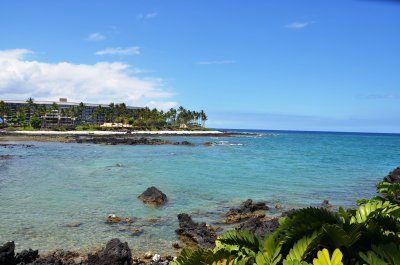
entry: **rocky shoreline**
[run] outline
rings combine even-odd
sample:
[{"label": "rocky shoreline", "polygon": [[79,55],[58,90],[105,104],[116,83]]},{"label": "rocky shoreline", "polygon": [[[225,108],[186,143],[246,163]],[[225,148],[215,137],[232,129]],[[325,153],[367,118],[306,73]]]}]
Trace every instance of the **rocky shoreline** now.
[{"label": "rocky shoreline", "polygon": [[[70,143],[91,144],[114,145],[167,145],[190,146],[212,146],[218,144],[213,142],[204,142],[199,144],[195,144],[185,140],[183,141],[173,141],[168,139],[168,137],[175,136],[190,136],[188,137],[196,136],[219,137],[229,137],[240,134],[234,133],[227,133],[223,132],[215,133],[211,132],[198,134],[194,133],[181,135],[182,134],[154,133],[145,134],[146,132],[138,134],[134,133],[97,134],[88,132],[81,134],[75,134],[71,132],[61,133],[56,132],[49,134],[39,131],[26,133],[20,132],[12,132],[0,131],[0,141],[30,141],[53,142]],[[164,138],[153,138],[156,136],[160,137]]]},{"label": "rocky shoreline", "polygon": [[[101,249],[92,253],[79,253],[74,251],[62,250],[58,250],[46,255],[40,255],[39,250],[34,250],[30,249],[15,253],[15,246],[14,242],[8,242],[0,247],[0,264],[5,265],[15,265],[19,264],[42,265],[56,264],[63,265],[102,265],[111,264],[122,265],[151,264],[155,265],[160,264],[167,264],[174,259],[174,254],[165,255],[149,252],[139,255],[134,255],[126,242],[122,242],[116,238],[111,240]],[[269,207],[263,202],[253,202],[250,198],[236,207],[229,209],[226,213],[221,216],[220,225],[231,224],[235,225],[234,229],[239,230],[247,230],[261,236],[265,236],[265,233],[275,231],[279,225],[278,221],[278,217],[270,218],[266,217]],[[219,233],[223,230],[221,227],[201,222],[195,222],[190,215],[186,213],[182,213],[177,216],[179,223],[176,233],[181,242],[172,244],[171,253],[175,253],[183,247],[198,248],[211,248],[215,246],[215,241]],[[138,197],[146,205],[153,205],[155,200],[157,206],[162,205],[167,199],[166,195],[154,187],[151,187]],[[127,217],[120,217],[113,214],[107,217],[106,222],[110,224],[125,224],[128,226],[134,221]],[[290,212],[282,212],[282,216],[290,214]]]}]

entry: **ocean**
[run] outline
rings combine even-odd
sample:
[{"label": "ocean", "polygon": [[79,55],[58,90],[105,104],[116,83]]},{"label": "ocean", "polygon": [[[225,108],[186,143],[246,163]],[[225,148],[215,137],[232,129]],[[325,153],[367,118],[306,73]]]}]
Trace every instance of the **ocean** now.
[{"label": "ocean", "polygon": [[[0,243],[12,240],[16,242],[17,251],[28,248],[39,249],[42,253],[62,249],[89,251],[115,237],[128,242],[134,253],[155,252],[171,252],[172,244],[179,241],[174,231],[178,228],[177,214],[185,212],[191,214],[194,220],[215,224],[224,212],[249,198],[258,201],[265,201],[271,208],[267,215],[274,216],[279,212],[273,208],[278,202],[286,210],[299,207],[318,206],[326,199],[336,208],[342,206],[346,208],[353,207],[357,199],[368,198],[375,194],[375,184],[389,172],[400,164],[400,135],[392,134],[336,133],[312,132],[258,131],[252,130],[251,134],[228,137],[195,137],[191,136],[157,137],[180,141],[186,140],[195,143],[214,142],[214,146],[123,146],[46,142],[1,142],[18,145],[8,148],[0,146],[0,155],[11,155],[10,159],[0,160]],[[159,209],[145,206],[136,198],[149,186],[156,186],[168,196],[168,203]],[[105,220],[109,214],[134,218],[133,226],[142,230],[141,235],[133,235],[128,226],[107,224]],[[21,144],[34,145],[28,148]]]}]

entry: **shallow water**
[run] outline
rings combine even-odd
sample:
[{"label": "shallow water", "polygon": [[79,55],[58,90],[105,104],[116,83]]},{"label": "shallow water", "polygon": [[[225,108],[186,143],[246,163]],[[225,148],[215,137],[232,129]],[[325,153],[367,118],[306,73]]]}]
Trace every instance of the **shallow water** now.
[{"label": "shallow water", "polygon": [[[0,155],[12,155],[12,159],[0,160],[0,242],[16,240],[17,250],[32,248],[49,251],[61,248],[76,250],[88,250],[115,237],[127,241],[134,252],[155,251],[169,251],[172,243],[178,240],[174,232],[178,225],[176,215],[182,212],[192,213],[196,221],[215,222],[228,207],[236,205],[248,198],[265,201],[272,207],[278,202],[286,208],[319,205],[326,198],[335,206],[352,207],[357,199],[371,197],[375,191],[374,184],[400,163],[400,136],[396,135],[258,132],[257,136],[219,137],[171,137],[167,139],[200,143],[211,141],[217,143],[212,147],[198,146],[111,146],[101,145],[40,142],[22,142],[35,145],[29,148],[18,146],[11,148],[0,147]],[[165,207],[158,209],[145,207],[136,197],[147,188],[154,185],[167,194],[169,201]],[[143,234],[133,237],[126,226],[105,224],[105,218],[112,213],[123,217],[128,216],[136,218],[134,226],[143,228]]]}]

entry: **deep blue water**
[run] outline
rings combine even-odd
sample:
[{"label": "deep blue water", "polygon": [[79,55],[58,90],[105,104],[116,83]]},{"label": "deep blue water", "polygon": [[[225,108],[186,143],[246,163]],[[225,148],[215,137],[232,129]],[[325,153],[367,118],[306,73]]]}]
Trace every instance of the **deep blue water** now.
[{"label": "deep blue water", "polygon": [[[266,201],[272,208],[278,202],[288,209],[294,207],[317,206],[326,198],[335,206],[352,207],[357,199],[374,195],[376,183],[391,170],[400,165],[400,135],[311,132],[265,131],[251,131],[254,135],[227,137],[170,137],[171,140],[186,140],[197,143],[215,142],[215,146],[111,146],[101,145],[40,142],[29,142],[33,147],[0,148],[0,155],[13,155],[12,159],[0,160],[0,242],[15,240],[19,249],[30,247],[50,251],[58,248],[79,249],[89,249],[114,237],[126,240],[135,251],[151,250],[156,251],[170,249],[172,243],[177,241],[174,231],[178,226],[176,215],[183,212],[191,213],[196,221],[214,222],[229,208],[248,198]],[[169,197],[168,205],[160,209],[147,208],[136,197],[148,187],[155,185]],[[105,219],[110,213],[137,218],[133,226],[143,228],[143,235],[133,237],[126,227],[106,224]],[[28,142],[11,142],[20,144]]]}]

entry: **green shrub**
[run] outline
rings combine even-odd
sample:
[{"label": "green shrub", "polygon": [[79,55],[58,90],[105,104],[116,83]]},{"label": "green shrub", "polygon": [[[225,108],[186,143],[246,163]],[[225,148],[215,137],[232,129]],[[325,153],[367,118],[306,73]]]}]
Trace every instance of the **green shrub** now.
[{"label": "green shrub", "polygon": [[[316,208],[312,207],[300,209],[288,216],[280,219],[280,227],[273,233],[265,236],[264,240],[246,232],[228,231],[217,238],[215,249],[183,250],[177,261],[170,264],[177,265],[204,264],[246,264],[267,265],[271,264],[298,265],[310,264],[319,265],[370,264],[400,264],[400,207],[398,203],[398,189],[397,184],[381,183],[376,186],[381,195],[379,200],[372,200],[363,204],[359,208],[346,211],[340,208],[338,212],[332,212],[323,208]],[[332,252],[332,258],[328,254]]]}]

